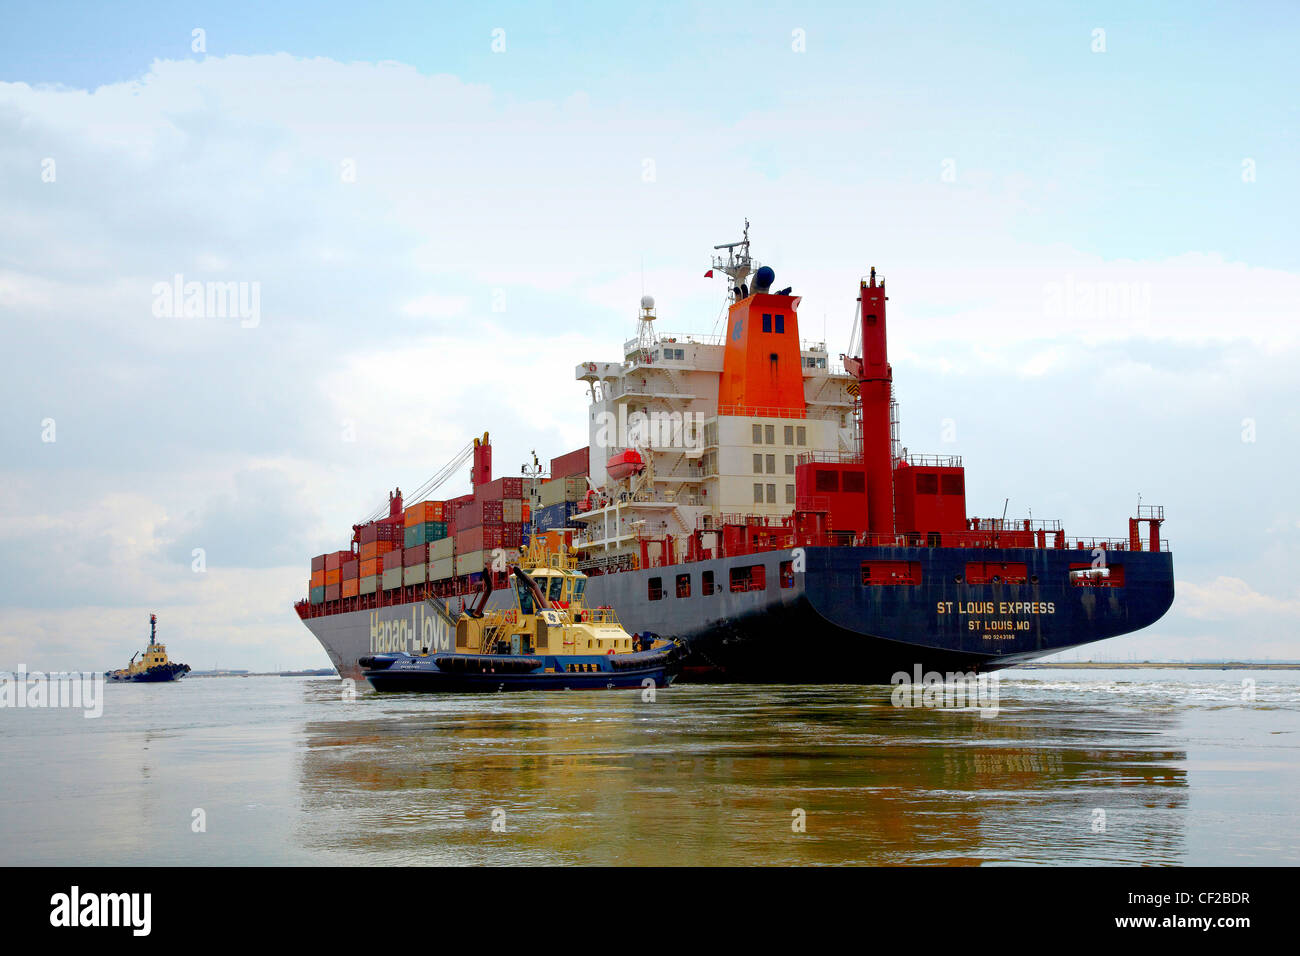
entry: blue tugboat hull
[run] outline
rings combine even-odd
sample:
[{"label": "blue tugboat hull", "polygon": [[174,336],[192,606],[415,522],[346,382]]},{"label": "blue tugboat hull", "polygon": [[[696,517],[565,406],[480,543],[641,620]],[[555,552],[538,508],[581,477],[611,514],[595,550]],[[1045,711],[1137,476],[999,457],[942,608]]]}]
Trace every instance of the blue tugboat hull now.
[{"label": "blue tugboat hull", "polygon": [[[589,690],[669,686],[676,675],[671,654],[648,652],[642,655],[623,655],[618,667],[610,656],[554,657],[550,656],[498,658],[488,655],[446,655],[427,657],[402,654],[384,654],[363,658],[364,675],[377,692],[497,692],[543,690]],[[638,656],[645,658],[644,667],[630,659]]]}]

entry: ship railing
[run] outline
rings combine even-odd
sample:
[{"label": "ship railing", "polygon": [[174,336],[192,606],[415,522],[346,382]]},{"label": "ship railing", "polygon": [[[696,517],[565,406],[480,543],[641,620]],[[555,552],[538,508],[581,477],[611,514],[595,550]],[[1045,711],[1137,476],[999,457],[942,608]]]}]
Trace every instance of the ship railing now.
[{"label": "ship railing", "polygon": [[611,607],[606,606],[594,607],[570,608],[570,616],[576,622],[577,616],[581,615],[582,623],[616,626],[621,626],[616,611]]},{"label": "ship railing", "polygon": [[855,464],[863,462],[860,452],[852,451],[828,450],[802,452],[797,455],[798,464],[821,463],[844,464]]},{"label": "ship railing", "polygon": [[800,408],[731,404],[720,404],[717,408],[717,415],[722,416],[768,418],[806,419],[807,415],[806,408]]},{"label": "ship railing", "polygon": [[909,466],[918,467],[962,467],[962,460],[961,456],[927,455],[904,455],[899,459]]}]

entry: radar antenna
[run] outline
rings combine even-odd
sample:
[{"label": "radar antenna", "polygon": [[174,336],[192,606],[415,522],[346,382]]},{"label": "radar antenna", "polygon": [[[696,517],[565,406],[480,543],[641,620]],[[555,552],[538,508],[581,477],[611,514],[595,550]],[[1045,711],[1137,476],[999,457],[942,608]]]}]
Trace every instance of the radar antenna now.
[{"label": "radar antenna", "polygon": [[745,283],[750,274],[758,268],[759,262],[750,257],[750,241],[748,235],[749,221],[746,217],[744,221],[743,240],[714,246],[715,250],[727,250],[726,256],[716,254],[713,258],[713,269],[726,275],[730,280],[728,294],[734,302],[745,297],[746,288]]}]

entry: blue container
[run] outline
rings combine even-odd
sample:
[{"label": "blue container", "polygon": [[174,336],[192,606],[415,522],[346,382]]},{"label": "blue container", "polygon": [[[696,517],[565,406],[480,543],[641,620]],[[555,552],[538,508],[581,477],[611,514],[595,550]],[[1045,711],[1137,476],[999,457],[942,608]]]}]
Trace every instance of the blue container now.
[{"label": "blue container", "polygon": [[325,599],[325,589],[324,585],[319,587],[314,587],[310,589],[310,603],[315,604],[323,604]]},{"label": "blue container", "polygon": [[570,519],[576,512],[576,504],[572,502],[562,502],[557,504],[536,509],[532,515],[532,531],[538,533],[567,527]]}]

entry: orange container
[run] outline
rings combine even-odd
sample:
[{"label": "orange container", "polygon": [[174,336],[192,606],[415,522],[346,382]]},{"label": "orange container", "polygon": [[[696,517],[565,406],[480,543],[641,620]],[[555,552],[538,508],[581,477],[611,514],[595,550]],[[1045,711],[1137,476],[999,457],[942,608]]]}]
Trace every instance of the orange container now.
[{"label": "orange container", "polygon": [[326,571],[322,569],[311,573],[309,586],[313,588],[326,586]]},{"label": "orange container", "polygon": [[429,522],[436,522],[443,521],[445,511],[444,502],[436,501],[425,501],[411,506],[405,510],[405,526],[410,527]]},{"label": "orange container", "polygon": [[341,592],[341,596],[345,598],[358,596],[359,592],[359,579],[352,578],[342,581]]},{"label": "orange container", "polygon": [[522,506],[522,514],[521,521],[526,523],[530,521],[530,505],[525,502]]},{"label": "orange container", "polygon": [[326,586],[339,584],[341,579],[341,568],[335,568],[333,569],[327,569],[324,573],[324,577]]},{"label": "orange container", "polygon": [[380,558],[375,557],[361,559],[360,570],[361,577],[368,577],[380,574]]},{"label": "orange container", "polygon": [[370,542],[360,544],[359,559],[363,561],[376,557],[378,553],[378,542]]}]

